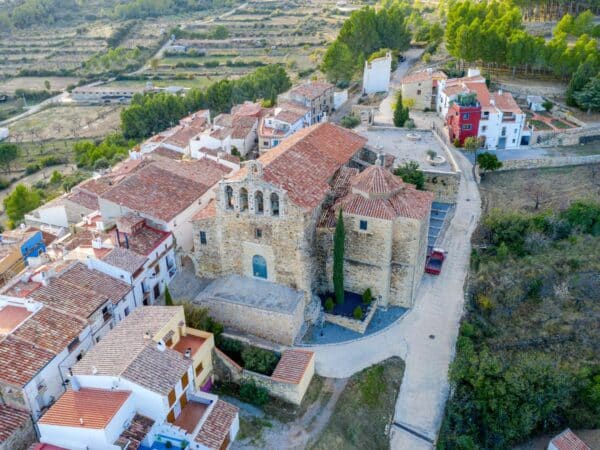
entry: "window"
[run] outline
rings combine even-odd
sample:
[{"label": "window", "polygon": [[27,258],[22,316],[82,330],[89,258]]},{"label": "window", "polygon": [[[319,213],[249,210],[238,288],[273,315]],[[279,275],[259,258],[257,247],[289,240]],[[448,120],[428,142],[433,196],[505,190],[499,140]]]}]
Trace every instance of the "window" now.
[{"label": "window", "polygon": [[366,231],[368,227],[368,222],[365,220],[360,220],[359,227],[361,231]]},{"label": "window", "polygon": [[233,209],[233,190],[230,185],[225,188],[226,206],[226,208],[229,209]]},{"label": "window", "polygon": [[246,211],[248,208],[248,192],[246,188],[241,188],[239,192],[239,203],[240,211]]},{"label": "window", "polygon": [[199,376],[203,369],[203,365],[202,363],[198,363],[200,364],[195,368],[195,373],[197,378]]},{"label": "window", "polygon": [[264,206],[263,193],[260,191],[256,191],[255,196],[255,212],[258,214],[263,214],[264,210]]},{"label": "window", "polygon": [[421,95],[421,90],[419,90],[421,89],[417,90],[417,95]]},{"label": "window", "polygon": [[489,112],[483,112],[483,119],[489,119]]},{"label": "window", "polygon": [[263,146],[268,147],[269,145],[269,141],[263,141]]},{"label": "window", "polygon": [[463,124],[462,127],[463,130],[470,130],[472,129],[472,125],[470,124]]},{"label": "window", "polygon": [[274,193],[272,193],[270,197],[272,215],[275,216],[279,216],[279,198],[278,194]]},{"label": "window", "polygon": [[259,239],[262,238],[262,229],[258,228],[256,228],[255,231],[255,238]]},{"label": "window", "polygon": [[160,272],[160,264],[158,261],[157,264],[153,267],[155,275],[158,275]]},{"label": "window", "polygon": [[79,361],[83,358],[84,354],[83,356],[83,352],[81,353],[78,355],[77,354],[76,360]]},{"label": "window", "polygon": [[128,307],[127,306],[124,310],[124,313],[126,317],[128,316],[130,312],[130,308]]},{"label": "window", "polygon": [[485,132],[487,130],[487,126],[482,126],[482,132]]},{"label": "window", "polygon": [[70,344],[68,346],[68,351],[69,353],[73,351],[79,344],[79,342],[80,342],[78,337],[76,337],[76,338],[72,340]]},{"label": "window", "polygon": [[501,132],[501,136],[506,136],[506,127],[503,127]]},{"label": "window", "polygon": [[201,245],[205,245],[207,244],[207,240],[206,233],[205,231],[200,231],[200,241]]},{"label": "window", "polygon": [[464,120],[468,120],[470,117],[470,113],[463,113],[463,118]]},{"label": "window", "polygon": [[168,395],[169,407],[173,406],[173,405],[175,402],[176,398],[176,394],[175,389],[172,389],[169,393]]},{"label": "window", "polygon": [[182,386],[184,390],[185,390],[188,385],[189,381],[188,373],[186,372],[183,376],[181,380]]}]

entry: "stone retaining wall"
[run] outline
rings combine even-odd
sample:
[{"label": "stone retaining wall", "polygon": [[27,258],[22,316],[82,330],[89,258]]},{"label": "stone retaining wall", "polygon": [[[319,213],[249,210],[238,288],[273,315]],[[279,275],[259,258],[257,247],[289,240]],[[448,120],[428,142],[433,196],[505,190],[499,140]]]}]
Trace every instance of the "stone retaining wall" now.
[{"label": "stone retaining wall", "polygon": [[308,387],[314,375],[314,356],[301,381],[297,384],[286,382],[276,380],[268,376],[244,369],[220,350],[216,349],[215,367],[215,374],[218,379],[240,384],[244,381],[253,381],[254,383],[267,389],[270,395],[291,403],[298,405],[300,404]]},{"label": "stone retaining wall", "polygon": [[542,158],[528,159],[503,161],[503,167],[497,170],[503,171],[508,170],[531,169],[547,167],[556,167],[591,164],[600,164],[600,155],[590,155],[586,156],[574,156],[560,157]]},{"label": "stone retaining wall", "polygon": [[434,193],[436,197],[435,200],[444,203],[456,203],[460,182],[461,176],[460,172],[447,172],[426,170],[424,171],[425,179],[425,190]]},{"label": "stone retaining wall", "polygon": [[373,317],[377,307],[373,304],[370,308],[366,316],[363,320],[357,320],[353,318],[344,316],[337,315],[326,313],[324,313],[324,317],[325,321],[332,323],[359,333],[364,334]]}]

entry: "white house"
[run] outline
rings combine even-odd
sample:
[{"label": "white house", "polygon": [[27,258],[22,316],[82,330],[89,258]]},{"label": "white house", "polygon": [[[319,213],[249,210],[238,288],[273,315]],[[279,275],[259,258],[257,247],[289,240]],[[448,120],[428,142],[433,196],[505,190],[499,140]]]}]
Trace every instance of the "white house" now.
[{"label": "white house", "polygon": [[91,325],[84,320],[31,299],[0,295],[0,359],[3,363],[0,372],[0,393],[6,405],[29,411],[34,420],[38,419],[44,409],[55,402],[63,393],[67,385],[68,369],[93,345]]},{"label": "white house", "polygon": [[259,151],[262,153],[276,146],[285,138],[308,126],[312,123],[311,116],[311,110],[298,103],[292,102],[284,102],[274,108],[261,119],[258,132],[258,137]]},{"label": "white house", "polygon": [[388,92],[390,83],[391,71],[391,65],[392,59],[391,52],[387,52],[385,56],[372,59],[365,61],[365,64],[363,74],[363,94],[369,94],[379,92]]},{"label": "white house", "polygon": [[545,109],[543,105],[545,101],[544,98],[538,95],[530,95],[526,97],[527,104],[529,109],[532,111],[536,112],[540,112],[545,111]]},{"label": "white house", "polygon": [[9,136],[9,129],[5,127],[0,127],[0,141],[1,141],[8,138]]},{"label": "white house", "polygon": [[72,369],[71,389],[39,420],[40,442],[77,449],[121,449],[133,444],[151,447],[155,441],[169,441],[174,448],[179,448],[185,440],[193,450],[226,448],[235,437],[239,428],[238,409],[197,388],[197,378],[205,373],[203,367],[210,362],[214,341],[212,335],[186,327],[182,307],[154,307],[141,307],[120,324]]}]

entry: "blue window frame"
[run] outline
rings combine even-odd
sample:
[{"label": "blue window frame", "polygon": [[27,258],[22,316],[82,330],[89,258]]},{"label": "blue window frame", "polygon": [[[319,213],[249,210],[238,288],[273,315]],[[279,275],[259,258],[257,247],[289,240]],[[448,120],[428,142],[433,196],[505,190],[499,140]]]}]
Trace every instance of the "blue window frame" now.
[{"label": "blue window frame", "polygon": [[207,244],[207,240],[206,233],[205,231],[200,231],[200,242],[202,245],[206,245]]},{"label": "blue window frame", "polygon": [[365,231],[367,230],[368,226],[368,222],[365,220],[360,220],[359,226],[360,230]]}]

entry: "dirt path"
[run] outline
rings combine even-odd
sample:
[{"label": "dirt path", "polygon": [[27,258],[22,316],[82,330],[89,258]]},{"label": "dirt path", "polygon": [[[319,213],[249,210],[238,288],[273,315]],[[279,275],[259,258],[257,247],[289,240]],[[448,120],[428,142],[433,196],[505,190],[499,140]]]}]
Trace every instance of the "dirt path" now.
[{"label": "dirt path", "polygon": [[[305,413],[294,421],[287,423],[272,421],[271,427],[263,427],[260,443],[255,440],[249,443],[249,439],[233,442],[231,450],[272,449],[306,449],[310,443],[315,441],[326,426],[332,414],[336,404],[349,379],[329,379],[324,380],[323,392],[332,393],[324,404],[321,397],[306,409]],[[242,416],[252,416],[251,411],[241,411]],[[266,416],[261,418],[268,419]]]}]

